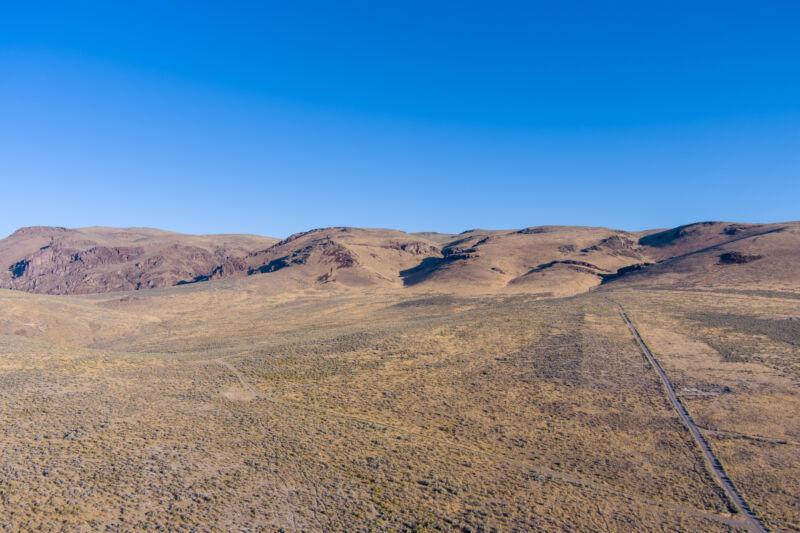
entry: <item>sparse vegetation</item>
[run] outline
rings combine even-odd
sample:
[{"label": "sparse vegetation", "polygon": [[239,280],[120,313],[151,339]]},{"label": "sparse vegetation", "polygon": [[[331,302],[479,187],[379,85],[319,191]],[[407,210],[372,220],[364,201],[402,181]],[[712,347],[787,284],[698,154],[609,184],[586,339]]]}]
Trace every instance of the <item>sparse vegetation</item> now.
[{"label": "sparse vegetation", "polygon": [[[764,522],[774,529],[800,531],[800,496],[798,492],[800,437],[800,326],[797,294],[784,284],[698,287],[695,278],[675,278],[672,285],[648,282],[667,262],[646,266],[625,285],[626,272],[600,287],[598,274],[580,273],[595,290],[564,298],[552,279],[575,282],[573,267],[613,273],[643,253],[633,240],[610,239],[605,229],[575,247],[564,243],[564,228],[461,236],[459,254],[474,256],[506,239],[550,238],[558,258],[517,265],[519,272],[568,277],[530,280],[529,290],[475,294],[467,292],[433,293],[414,287],[343,289],[335,278],[355,271],[370,253],[327,245],[325,259],[339,262],[325,289],[278,291],[272,277],[293,270],[288,266],[259,275],[136,292],[59,297],[0,290],[0,531],[229,531],[445,531],[597,530],[602,531],[742,531],[744,524],[708,471],[699,448],[677,417],[651,364],[644,359],[612,300],[621,302],[665,370],[680,399],[739,491]],[[695,260],[710,238],[742,239],[762,229],[713,223],[665,233],[648,246]],[[398,238],[386,253],[406,253],[410,269],[435,249]],[[622,254],[619,263],[572,259],[567,254]],[[728,268],[704,260],[703,267],[758,276],[749,264]],[[484,258],[492,284],[513,269],[497,266]],[[310,232],[285,241],[298,247],[321,232]],[[344,242],[363,230],[331,229]],[[479,268],[478,260],[458,268]]]}]

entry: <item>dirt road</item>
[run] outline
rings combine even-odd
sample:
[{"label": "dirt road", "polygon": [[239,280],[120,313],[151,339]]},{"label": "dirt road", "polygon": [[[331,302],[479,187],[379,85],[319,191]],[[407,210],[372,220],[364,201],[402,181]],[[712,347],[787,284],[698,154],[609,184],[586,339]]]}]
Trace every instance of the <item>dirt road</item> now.
[{"label": "dirt road", "polygon": [[237,378],[242,386],[256,398],[261,396],[259,392],[256,388],[252,386],[243,374],[235,367],[231,363],[221,358],[213,360],[213,362],[231,371]]},{"label": "dirt road", "polygon": [[671,403],[703,454],[709,470],[723,489],[730,502],[735,506],[746,522],[746,526],[750,531],[767,533],[768,529],[754,513],[728,477],[719,461],[703,437],[686,409],[680,401],[669,379],[663,369],[641,337],[639,333],[620,304],[612,301],[618,307],[622,317],[628,326],[641,350],[659,376]]}]

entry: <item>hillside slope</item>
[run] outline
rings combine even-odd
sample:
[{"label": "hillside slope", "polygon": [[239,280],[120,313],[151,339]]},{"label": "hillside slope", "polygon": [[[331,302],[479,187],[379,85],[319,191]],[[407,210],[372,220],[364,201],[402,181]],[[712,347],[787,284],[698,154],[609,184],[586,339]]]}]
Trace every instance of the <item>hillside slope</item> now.
[{"label": "hillside slope", "polygon": [[214,235],[202,236],[188,235],[147,228],[118,228],[97,227],[70,229],[55,227],[25,227],[0,242],[0,287],[46,294],[81,294],[173,286],[184,280],[210,274],[213,269],[223,262],[246,255],[254,249],[269,247],[276,239],[246,235]]},{"label": "hillside slope", "polygon": [[620,268],[646,260],[641,247],[636,244],[638,234],[604,228],[543,226],[512,231],[484,233],[478,230],[461,236],[444,246],[441,260],[430,261],[407,275],[406,284],[427,288],[454,291],[492,292],[498,290],[550,293],[554,295],[576,294],[600,283],[604,276],[615,272]]},{"label": "hillside slope", "polygon": [[511,293],[533,293],[545,296],[563,296],[581,293],[605,283],[683,287],[735,287],[800,292],[800,222],[773,224],[744,224],[720,222],[703,222],[670,229],[634,232],[592,227],[545,226],[511,230],[470,230],[457,235],[428,232],[411,234],[396,230],[342,227],[322,228],[295,234],[283,240],[244,235],[191,236],[151,229],[75,228],[25,227],[0,242],[0,287],[46,294],[82,294],[175,286],[221,279],[259,277],[259,285],[270,287],[269,294],[321,288],[348,290],[371,289],[401,289],[411,292],[436,292],[470,294]]},{"label": "hillside slope", "polygon": [[246,258],[230,260],[219,266],[212,279],[249,275],[281,273],[276,278],[283,279],[289,270],[293,275],[314,284],[336,283],[348,287],[402,287],[400,272],[413,267],[426,258],[441,257],[440,247],[433,241],[395,230],[338,227],[317,229],[295,234],[267,249],[249,254]]},{"label": "hillside slope", "polygon": [[718,222],[701,222],[647,235],[640,239],[639,243],[652,263],[615,279],[606,280],[612,284],[645,285],[702,288],[740,288],[794,292],[800,291],[800,222],[793,222],[770,224],[741,224]]}]

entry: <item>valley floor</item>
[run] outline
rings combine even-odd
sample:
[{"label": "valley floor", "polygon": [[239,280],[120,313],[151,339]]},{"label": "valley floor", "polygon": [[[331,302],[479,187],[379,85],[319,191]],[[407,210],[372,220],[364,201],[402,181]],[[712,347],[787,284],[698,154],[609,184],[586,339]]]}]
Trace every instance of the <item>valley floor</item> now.
[{"label": "valley floor", "polygon": [[770,530],[800,530],[800,300],[790,295],[688,290],[604,289],[570,298],[415,296],[386,292],[265,298],[254,285],[215,282],[206,286],[76,297],[40,296],[4,291],[0,295],[0,462],[0,531],[369,531],[494,531],[747,531],[748,525],[713,477],[695,440],[677,415],[656,372],[641,351],[614,302],[620,303],[664,370],[680,400],[740,495]]}]

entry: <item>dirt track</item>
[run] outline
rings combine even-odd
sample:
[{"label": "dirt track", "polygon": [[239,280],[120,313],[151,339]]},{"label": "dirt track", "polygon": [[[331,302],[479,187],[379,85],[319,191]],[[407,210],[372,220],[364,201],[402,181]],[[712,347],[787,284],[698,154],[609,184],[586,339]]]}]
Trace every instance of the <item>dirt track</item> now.
[{"label": "dirt track", "polygon": [[213,361],[219,365],[231,371],[237,378],[242,386],[243,387],[256,398],[261,396],[257,389],[251,385],[244,375],[235,367],[224,359],[220,358]]},{"label": "dirt track", "polygon": [[747,522],[746,526],[750,531],[767,533],[768,529],[753,512],[747,503],[734,486],[726,474],[721,464],[702,435],[686,409],[680,401],[668,377],[643,340],[621,305],[612,301],[619,309],[621,316],[628,326],[641,350],[659,376],[666,391],[670,401],[683,423],[687,428],[698,446],[702,451],[708,467],[712,474],[723,489],[727,497]]}]

